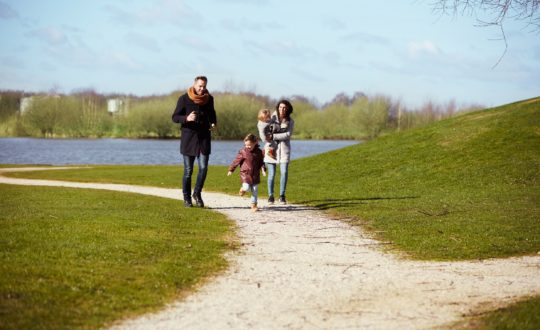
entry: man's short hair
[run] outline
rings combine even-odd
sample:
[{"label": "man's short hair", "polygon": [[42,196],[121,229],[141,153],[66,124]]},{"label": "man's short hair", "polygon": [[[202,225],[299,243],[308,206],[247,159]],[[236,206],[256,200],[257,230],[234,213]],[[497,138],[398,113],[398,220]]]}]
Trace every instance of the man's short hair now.
[{"label": "man's short hair", "polygon": [[206,76],[199,76],[195,77],[194,81],[196,82],[198,80],[203,80],[206,84],[208,81],[208,80]]}]

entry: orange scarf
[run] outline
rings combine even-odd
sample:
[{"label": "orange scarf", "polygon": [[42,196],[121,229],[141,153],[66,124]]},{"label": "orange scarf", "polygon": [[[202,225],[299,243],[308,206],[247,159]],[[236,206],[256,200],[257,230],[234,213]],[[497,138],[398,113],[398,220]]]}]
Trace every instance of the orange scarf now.
[{"label": "orange scarf", "polygon": [[207,103],[210,95],[207,90],[204,90],[202,95],[200,95],[196,94],[194,89],[192,85],[187,91],[188,95],[189,98],[197,105],[203,105]]}]

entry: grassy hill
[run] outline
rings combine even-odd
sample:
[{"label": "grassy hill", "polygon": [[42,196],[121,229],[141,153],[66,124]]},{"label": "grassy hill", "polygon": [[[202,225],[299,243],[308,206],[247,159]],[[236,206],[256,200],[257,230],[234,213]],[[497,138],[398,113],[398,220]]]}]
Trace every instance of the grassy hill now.
[{"label": "grassy hill", "polygon": [[[391,135],[363,144],[291,162],[288,195],[289,201],[317,206],[353,224],[370,228],[374,236],[389,243],[390,248],[420,259],[456,260],[534,254],[540,252],[540,97],[500,107],[459,116],[424,128]],[[182,289],[223,268],[224,262],[220,256],[227,248],[227,236],[233,229],[223,216],[207,210],[182,208],[179,202],[145,196],[133,198],[130,194],[43,187],[15,187],[0,185],[5,197],[2,203],[3,228],[8,234],[3,242],[10,255],[5,261],[0,284],[5,292],[20,291],[15,295],[6,295],[5,307],[10,317],[0,322],[0,327],[19,328],[38,323],[47,328],[63,326],[93,328],[127,315],[160,306]],[[179,188],[182,173],[178,166],[97,166],[92,168],[11,174],[20,177],[139,184]],[[535,298],[489,315],[485,327],[538,328],[539,299]],[[226,166],[211,166],[206,189],[231,193],[237,193],[239,179],[226,177]],[[27,263],[39,258],[38,269]],[[263,181],[260,197],[265,196],[266,186]],[[92,264],[92,272],[85,271]],[[169,276],[162,276],[164,269]]]},{"label": "grassy hill", "polygon": [[497,257],[537,253],[540,248],[540,97],[495,108],[467,114],[439,122],[424,128],[391,135],[363,144],[296,161],[291,165],[288,195],[292,201],[316,206],[343,217],[354,218],[351,222],[371,227],[378,238],[392,243],[398,249],[421,259],[463,259]]},{"label": "grassy hill", "polygon": [[[540,249],[540,97],[491,109],[470,113],[439,122],[423,128],[389,135],[366,143],[291,162],[287,197],[292,202],[313,205],[351,222],[369,228],[377,238],[390,243],[389,247],[419,259],[458,260],[536,254]],[[92,169],[19,173],[13,176],[83,181],[110,182],[152,185],[166,187],[180,187],[182,171],[178,166],[97,166]],[[205,189],[236,194],[239,184],[238,177],[226,177],[226,166],[210,166]],[[266,197],[266,181],[260,187],[260,198]]]}]

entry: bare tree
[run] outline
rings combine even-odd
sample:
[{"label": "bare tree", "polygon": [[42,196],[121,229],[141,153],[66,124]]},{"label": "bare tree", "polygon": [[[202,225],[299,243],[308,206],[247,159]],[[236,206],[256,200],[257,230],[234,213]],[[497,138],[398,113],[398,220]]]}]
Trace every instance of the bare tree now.
[{"label": "bare tree", "polygon": [[540,0],[438,0],[432,2],[432,7],[435,12],[440,14],[463,15],[472,15],[476,16],[480,26],[496,26],[500,28],[502,39],[505,45],[504,52],[493,67],[498,65],[506,53],[508,45],[504,28],[504,24],[507,20],[522,21],[525,27],[531,28],[532,31],[540,32],[540,15],[539,11],[540,5]]}]

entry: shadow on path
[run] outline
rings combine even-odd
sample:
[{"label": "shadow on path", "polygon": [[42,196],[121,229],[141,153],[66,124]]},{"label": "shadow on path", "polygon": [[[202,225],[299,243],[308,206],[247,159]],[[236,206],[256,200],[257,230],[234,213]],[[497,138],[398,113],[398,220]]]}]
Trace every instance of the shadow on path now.
[{"label": "shadow on path", "polygon": [[[312,211],[316,211],[317,209],[316,207],[312,207],[303,205],[259,205],[259,211],[268,211],[289,212]],[[245,209],[249,209],[249,206],[228,206],[224,207],[208,207],[208,209],[217,210],[224,210]]]}]

